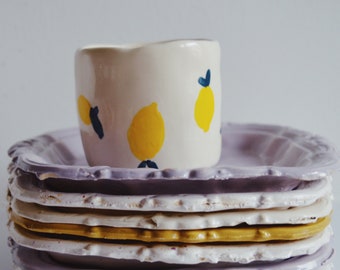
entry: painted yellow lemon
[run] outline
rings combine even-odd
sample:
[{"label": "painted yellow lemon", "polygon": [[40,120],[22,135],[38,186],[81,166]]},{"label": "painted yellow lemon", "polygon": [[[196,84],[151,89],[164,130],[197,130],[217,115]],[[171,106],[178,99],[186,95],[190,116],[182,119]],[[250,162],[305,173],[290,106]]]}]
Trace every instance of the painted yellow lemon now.
[{"label": "painted yellow lemon", "polygon": [[194,114],[195,120],[197,124],[204,132],[208,132],[210,127],[211,122],[213,118],[215,108],[213,107],[215,106],[214,101],[214,94],[212,90],[209,85],[210,83],[210,71],[209,68],[207,72],[205,78],[200,77],[198,82],[204,87],[201,89],[195,104],[195,110]]},{"label": "painted yellow lemon", "polygon": [[135,157],[141,161],[149,160],[153,158],[160,150],[163,144],[165,135],[165,126],[163,118],[161,114],[158,110],[158,106],[155,102],[139,110],[134,117],[131,123],[127,133],[128,140],[131,150]]},{"label": "painted yellow lemon", "polygon": [[91,107],[90,102],[82,95],[81,94],[78,98],[77,104],[78,106],[78,113],[80,117],[80,118],[84,124],[89,125],[91,124],[90,114],[89,114]]}]

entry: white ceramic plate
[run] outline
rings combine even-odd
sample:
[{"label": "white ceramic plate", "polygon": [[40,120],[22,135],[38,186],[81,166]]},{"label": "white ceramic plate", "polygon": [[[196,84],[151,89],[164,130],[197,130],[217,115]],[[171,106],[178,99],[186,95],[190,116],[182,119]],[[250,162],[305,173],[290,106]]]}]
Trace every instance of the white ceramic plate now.
[{"label": "white ceramic plate", "polygon": [[250,225],[281,224],[302,224],[313,223],[319,218],[327,216],[332,212],[332,203],[330,198],[325,197],[318,200],[313,204],[308,206],[285,209],[251,210],[210,212],[208,213],[187,213],[183,214],[170,212],[166,213],[154,212],[134,212],[90,209],[91,211],[72,208],[48,207],[30,203],[25,203],[14,199],[11,204],[11,210],[16,215],[27,219],[45,223],[74,224],[78,224],[90,226],[99,226],[129,228],[138,228],[158,230],[186,230],[212,228],[231,226],[236,226],[243,223]]},{"label": "white ceramic plate", "polygon": [[188,264],[211,263],[225,262],[232,263],[250,263],[256,261],[270,261],[287,259],[296,256],[309,255],[314,253],[330,241],[332,230],[330,226],[320,233],[310,238],[302,240],[286,242],[276,242],[257,244],[223,244],[219,245],[209,244],[205,245],[147,244],[132,243],[127,244],[86,240],[57,239],[33,233],[15,226],[10,222],[9,227],[10,236],[18,245],[37,250],[49,252],[59,252],[51,255],[60,260],[67,262],[70,255],[74,257],[68,260],[79,265],[82,259],[88,259],[87,264],[90,265],[91,257],[97,259],[92,261],[93,264],[98,263],[98,257],[114,259],[136,260],[142,262],[162,262],[170,264]]},{"label": "white ceramic plate", "polygon": [[[102,269],[151,269],[188,270],[198,269],[215,270],[221,269],[230,270],[240,270],[244,269],[249,270],[281,270],[286,269],[323,270],[332,269],[332,260],[333,250],[331,246],[326,244],[316,252],[310,255],[300,256],[294,257],[286,260],[273,262],[265,262],[247,265],[222,263],[218,264],[202,264],[197,267],[179,266],[181,265],[166,266],[161,263],[144,264],[131,260],[127,260],[124,264],[124,260],[116,260],[112,259],[108,261],[103,260],[103,258],[93,258],[92,261],[100,262]],[[67,259],[60,254],[59,255],[64,263],[60,263],[52,258],[50,255],[51,253],[40,251],[19,246],[13,246],[13,261],[17,268],[17,270],[71,270],[91,270],[98,269],[98,267],[92,268],[84,259],[82,265],[86,264],[86,269],[79,266],[74,266],[65,264],[65,260],[68,261],[72,260],[74,261],[81,260],[81,258],[71,256]]]},{"label": "white ceramic plate", "polygon": [[45,134],[32,139],[19,142],[10,148],[8,152],[16,167],[28,172],[36,174],[39,179],[54,178],[59,178],[79,180],[107,179],[116,180],[126,179],[142,180],[159,179],[175,180],[179,179],[190,180],[207,180],[214,179],[220,180],[266,176],[282,176],[304,180],[313,180],[322,178],[339,168],[339,155],[335,148],[323,138],[303,131],[281,126],[253,124],[223,124],[222,133],[223,140],[222,147],[222,154],[220,160],[216,166],[209,168],[200,168],[189,170],[166,169],[162,170],[146,169],[130,169],[106,167],[89,167],[86,163],[78,129],[62,130]]},{"label": "white ceramic plate", "polygon": [[184,212],[207,212],[237,209],[265,209],[278,207],[285,208],[306,206],[325,196],[331,196],[332,191],[331,180],[330,176],[323,179],[312,181],[302,181],[302,183],[297,189],[279,192],[256,192],[234,193],[197,194],[157,195],[137,195],[133,196],[115,195],[96,193],[85,193],[63,192],[46,188],[43,181],[38,180],[32,175],[27,175],[22,175],[11,177],[9,183],[9,189],[13,197],[21,201],[29,203],[35,203],[47,206],[73,207],[133,211],[161,211]]}]

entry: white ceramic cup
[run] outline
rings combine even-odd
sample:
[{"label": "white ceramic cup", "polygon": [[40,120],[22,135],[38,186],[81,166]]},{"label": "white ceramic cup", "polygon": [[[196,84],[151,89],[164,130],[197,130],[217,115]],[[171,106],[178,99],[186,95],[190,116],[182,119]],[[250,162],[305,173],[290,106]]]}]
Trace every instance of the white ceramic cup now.
[{"label": "white ceramic cup", "polygon": [[221,150],[221,89],[220,66],[220,48],[218,42],[210,40],[174,40],[155,43],[124,45],[87,46],[76,51],[75,62],[76,94],[81,135],[85,153],[89,165],[108,165],[113,167],[128,168],[147,167],[163,169],[168,168],[178,169],[208,167],[218,163]]}]

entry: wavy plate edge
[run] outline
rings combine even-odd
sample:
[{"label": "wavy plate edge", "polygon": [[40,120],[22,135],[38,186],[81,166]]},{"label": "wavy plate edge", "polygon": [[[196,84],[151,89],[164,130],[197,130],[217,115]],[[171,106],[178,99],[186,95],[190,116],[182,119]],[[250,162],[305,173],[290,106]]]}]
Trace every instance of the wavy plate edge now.
[{"label": "wavy plate edge", "polygon": [[[322,155],[325,162],[322,164],[315,164],[312,166],[290,167],[274,166],[270,165],[245,167],[224,165],[207,168],[185,169],[181,170],[175,169],[163,169],[159,170],[151,169],[141,169],[115,168],[107,166],[85,166],[57,164],[49,164],[40,159],[37,153],[37,149],[43,149],[50,143],[62,139],[61,134],[65,133],[69,136],[79,134],[79,130],[76,128],[65,129],[43,134],[28,140],[20,141],[9,148],[8,155],[12,158],[13,166],[27,172],[35,174],[40,180],[44,180],[48,178],[60,178],[76,180],[96,180],[100,179],[123,180],[143,180],[154,179],[165,180],[169,179],[206,180],[212,179],[219,180],[225,180],[233,178],[244,178],[266,176],[283,176],[308,181],[319,179],[331,174],[340,169],[340,155],[338,150],[329,142],[323,137],[304,131],[284,126],[264,124],[251,124],[223,123],[222,130],[229,128],[239,129],[246,128],[259,132],[272,133],[280,136],[285,133],[295,136],[296,143],[311,143],[321,151],[316,153]],[[285,138],[289,138],[282,135]]]}]

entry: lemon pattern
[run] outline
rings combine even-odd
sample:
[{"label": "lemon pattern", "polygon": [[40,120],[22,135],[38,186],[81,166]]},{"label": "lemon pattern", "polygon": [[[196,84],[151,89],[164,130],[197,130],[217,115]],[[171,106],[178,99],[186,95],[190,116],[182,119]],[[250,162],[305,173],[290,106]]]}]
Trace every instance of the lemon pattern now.
[{"label": "lemon pattern", "polygon": [[157,164],[153,161],[150,160],[156,156],[156,155],[160,150],[162,148],[165,136],[165,126],[163,118],[161,114],[158,110],[158,105],[154,102],[149,105],[144,107],[137,112],[132,121],[128,130],[127,135],[128,140],[131,152],[133,153],[135,157],[141,161],[138,167],[143,167],[158,168]]},{"label": "lemon pattern", "polygon": [[101,122],[98,116],[99,110],[97,106],[92,108],[90,103],[86,97],[82,95],[81,94],[78,98],[78,103],[77,101],[78,109],[78,113],[81,120],[85,125],[90,125],[91,123],[96,133],[101,140],[104,136],[104,134]]},{"label": "lemon pattern", "polygon": [[198,83],[204,87],[200,90],[200,92],[196,101],[194,114],[195,120],[197,124],[204,132],[208,132],[210,127],[211,122],[213,118],[215,108],[214,107],[214,94],[212,90],[209,85],[210,85],[210,80],[211,74],[210,69],[208,69],[205,78],[201,77],[199,78]]}]

